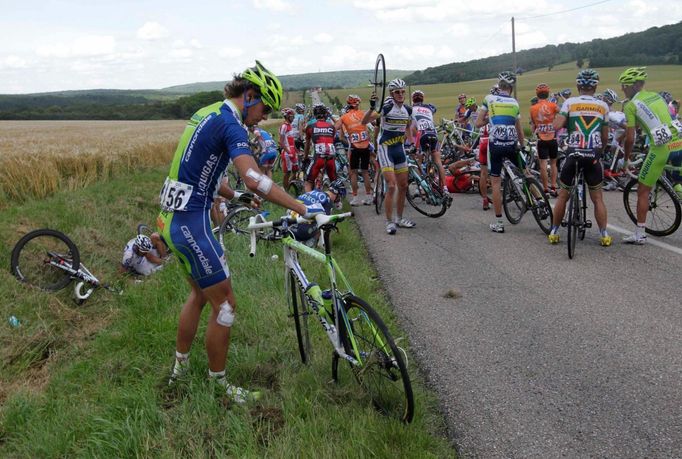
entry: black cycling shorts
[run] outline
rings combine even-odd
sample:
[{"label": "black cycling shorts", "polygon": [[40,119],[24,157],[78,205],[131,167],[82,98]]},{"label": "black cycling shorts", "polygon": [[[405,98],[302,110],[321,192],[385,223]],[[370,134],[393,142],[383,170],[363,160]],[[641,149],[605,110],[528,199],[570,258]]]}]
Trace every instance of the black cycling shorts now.
[{"label": "black cycling shorts", "polygon": [[558,156],[558,144],[556,138],[551,140],[538,140],[537,145],[537,150],[539,158],[543,160],[552,159],[556,159]]},{"label": "black cycling shorts", "polygon": [[583,172],[585,181],[589,188],[593,190],[601,188],[603,180],[603,167],[600,159],[601,155],[597,152],[593,152],[593,157],[586,158],[584,157],[570,157],[571,150],[569,149],[560,173],[560,186],[568,190],[572,186],[576,171],[576,161]]},{"label": "black cycling shorts", "polygon": [[351,147],[350,152],[350,162],[349,160],[351,170],[359,170],[364,171],[369,169],[370,152],[370,148],[361,148]]},{"label": "black cycling shorts", "polygon": [[425,134],[420,136],[419,141],[419,146],[422,153],[428,152],[435,152],[437,148],[438,140],[437,136],[432,134]]}]

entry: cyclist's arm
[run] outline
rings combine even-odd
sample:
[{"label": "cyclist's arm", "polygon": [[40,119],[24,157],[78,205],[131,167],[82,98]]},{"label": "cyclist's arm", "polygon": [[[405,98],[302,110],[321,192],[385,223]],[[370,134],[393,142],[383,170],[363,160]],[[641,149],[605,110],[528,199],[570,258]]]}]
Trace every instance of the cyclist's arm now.
[{"label": "cyclist's arm", "polygon": [[168,253],[166,244],[163,241],[158,233],[156,232],[151,234],[150,238],[154,247],[157,251],[162,259],[167,257]]},{"label": "cyclist's arm", "polygon": [[379,118],[380,114],[375,111],[371,109],[369,109],[365,114],[361,122],[361,124],[365,125]]},{"label": "cyclist's arm", "polygon": [[163,261],[164,260],[150,252],[148,252],[144,254],[145,258],[152,263],[159,265],[163,263]]},{"label": "cyclist's arm", "polygon": [[229,185],[229,183],[227,179],[223,179],[218,190],[218,194],[223,197],[229,200],[231,200],[234,198],[235,192]]},{"label": "cyclist's arm", "polygon": [[605,123],[602,127],[601,131],[602,147],[601,149],[603,153],[605,151],[608,145],[608,141],[609,131],[608,123]]},{"label": "cyclist's arm", "polygon": [[304,153],[304,157],[306,160],[309,156],[311,143],[311,139],[310,136],[306,136],[305,142]]},{"label": "cyclist's arm", "polygon": [[522,128],[520,118],[517,118],[515,122],[518,137],[518,141],[523,149],[525,141],[525,136]]},{"label": "cyclist's arm", "polygon": [[565,127],[566,122],[566,118],[565,116],[561,114],[557,114],[553,123],[553,124],[555,131],[558,131]]},{"label": "cyclist's arm", "polygon": [[487,122],[487,117],[485,116],[487,112],[487,110],[483,108],[479,108],[477,112],[477,118],[475,124],[477,128],[480,128],[484,126]]},{"label": "cyclist's arm", "polygon": [[624,155],[624,160],[625,162],[629,161],[633,148],[635,141],[635,133],[636,127],[627,127],[625,132]]},{"label": "cyclist's arm", "polygon": [[[234,158],[234,164],[239,172],[241,177],[244,177],[244,183],[249,190],[266,199],[278,205],[294,211],[301,215],[305,215],[307,210],[305,205],[291,196],[283,189],[278,185],[273,182],[267,194],[257,189],[261,182],[249,175],[249,171],[259,171],[259,168],[254,159],[251,155],[241,155]],[[260,177],[264,177],[263,180],[269,180],[267,176],[263,176],[256,172]]]},{"label": "cyclist's arm", "polygon": [[284,150],[285,152],[289,154],[290,152],[288,141],[285,132],[284,134],[280,128],[279,135],[279,140],[280,148]]}]

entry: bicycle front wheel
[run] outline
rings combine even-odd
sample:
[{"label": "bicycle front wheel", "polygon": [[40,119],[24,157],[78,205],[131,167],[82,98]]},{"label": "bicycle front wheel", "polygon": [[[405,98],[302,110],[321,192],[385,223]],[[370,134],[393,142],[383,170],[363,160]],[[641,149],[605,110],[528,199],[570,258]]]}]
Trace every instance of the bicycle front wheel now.
[{"label": "bicycle front wheel", "polygon": [[250,244],[250,234],[247,228],[249,224],[249,219],[259,213],[255,210],[246,206],[240,206],[231,210],[223,220],[219,228],[218,235],[218,240],[229,258],[230,254],[240,253],[244,254],[248,252]]},{"label": "bicycle front wheel", "polygon": [[503,185],[502,196],[502,200],[504,212],[507,219],[511,224],[518,224],[522,218],[527,209],[523,196],[520,195],[516,188],[512,183],[511,179],[505,177]]},{"label": "bicycle front wheel", "polygon": [[[649,210],[647,214],[645,231],[649,234],[656,236],[666,236],[675,232],[679,227],[682,220],[682,208],[675,195],[675,191],[663,185],[662,181],[659,179],[649,193]],[[623,192],[623,199],[626,212],[633,223],[637,223],[636,211],[637,207],[637,196],[638,183],[637,179],[633,179],[626,186]]]},{"label": "bicycle front wheel", "polygon": [[302,363],[307,364],[310,362],[311,348],[308,323],[308,318],[312,313],[305,294],[298,283],[294,274],[289,270],[290,303],[292,315],[294,319],[298,345]]},{"label": "bicycle front wheel", "polygon": [[406,423],[412,422],[414,414],[414,402],[411,384],[407,368],[405,351],[397,346],[379,315],[364,300],[349,294],[344,299],[347,320],[341,321],[341,335],[346,352],[358,360],[358,365],[352,365],[352,371],[356,379],[371,398],[374,406],[383,414]]},{"label": "bicycle front wheel", "polygon": [[71,274],[59,267],[79,269],[80,265],[80,257],[77,247],[66,235],[58,231],[49,229],[39,229],[28,233],[19,240],[13,249],[11,256],[11,272],[20,281],[47,291],[53,292],[62,289],[71,282]]},{"label": "bicycle front wheel", "polygon": [[553,216],[553,212],[548,198],[538,180],[532,177],[526,177],[529,192],[532,197],[531,206],[532,213],[541,230],[546,234],[550,234]]},{"label": "bicycle front wheel", "polygon": [[568,243],[568,254],[570,260],[574,257],[576,240],[577,240],[577,231],[580,220],[580,202],[578,194],[577,185],[575,185],[572,190],[569,198],[568,207],[567,227],[568,237],[567,235]]},{"label": "bicycle front wheel", "polygon": [[428,176],[422,179],[417,176],[410,173],[406,198],[413,208],[422,214],[432,218],[436,218],[441,216],[446,212],[448,204],[447,200],[443,192],[433,180],[432,178]]},{"label": "bicycle front wheel", "polygon": [[383,54],[378,54],[375,64],[374,75],[374,80],[372,83],[374,86],[377,97],[376,111],[379,112],[384,102],[386,90],[386,75],[385,60]]},{"label": "bicycle front wheel", "polygon": [[380,175],[375,185],[374,194],[374,198],[375,210],[378,215],[381,215],[382,211],[383,204],[385,197],[385,182],[384,177]]}]

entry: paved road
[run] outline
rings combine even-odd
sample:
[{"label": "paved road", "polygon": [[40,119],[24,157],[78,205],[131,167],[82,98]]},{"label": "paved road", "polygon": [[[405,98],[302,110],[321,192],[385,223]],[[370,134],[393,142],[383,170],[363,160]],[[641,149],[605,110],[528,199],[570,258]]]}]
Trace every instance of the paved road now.
[{"label": "paved road", "polygon": [[[596,228],[589,231],[585,241],[579,242],[574,260],[567,259],[565,242],[551,247],[529,213],[518,226],[508,225],[505,234],[492,234],[487,228],[493,213],[480,210],[480,197],[472,195],[456,195],[452,208],[441,219],[427,219],[410,208],[405,213],[418,223],[415,229],[400,229],[395,236],[386,235],[384,221],[369,207],[356,208],[357,219],[373,259],[430,385],[436,390],[454,440],[465,457],[682,457],[682,269],[682,231],[661,240],[665,245],[599,247]],[[632,226],[624,212],[620,192],[609,192],[606,197],[612,224],[629,230]],[[460,293],[458,298],[445,298],[451,288]],[[612,230],[618,242],[622,235]]]}]

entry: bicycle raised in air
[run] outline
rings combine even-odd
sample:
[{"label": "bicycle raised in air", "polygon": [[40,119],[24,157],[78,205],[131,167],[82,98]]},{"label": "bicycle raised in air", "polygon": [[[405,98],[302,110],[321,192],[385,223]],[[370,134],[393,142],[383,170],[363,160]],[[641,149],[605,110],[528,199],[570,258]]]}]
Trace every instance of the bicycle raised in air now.
[{"label": "bicycle raised in air", "polygon": [[[314,317],[321,325],[333,348],[332,373],[334,380],[338,382],[338,366],[340,359],[348,362],[354,377],[371,398],[374,405],[381,413],[408,423],[412,421],[414,413],[414,402],[410,378],[407,369],[407,356],[404,350],[398,347],[380,316],[367,302],[355,295],[349,282],[331,253],[330,236],[338,223],[353,214],[345,213],[334,215],[317,215],[314,221],[286,217],[273,221],[267,221],[261,216],[252,217],[248,228],[251,232],[251,256],[255,256],[257,239],[275,240],[282,243],[284,251],[285,273],[285,292],[294,322],[301,359],[304,364],[308,364],[313,350],[309,320]],[[299,223],[315,224],[321,232],[324,249],[324,254],[294,239],[288,230],[288,226]],[[325,265],[327,272],[329,288],[323,291],[319,285],[309,280],[298,260],[300,254]]]},{"label": "bicycle raised in air", "polygon": [[502,167],[503,175],[502,198],[503,207],[505,215],[509,222],[513,224],[518,224],[529,209],[531,211],[540,228],[545,234],[549,234],[551,230],[553,214],[551,205],[547,196],[538,180],[534,177],[523,174],[520,167],[513,164],[509,159],[505,159]]},{"label": "bicycle raised in air", "polygon": [[79,250],[72,240],[59,231],[50,229],[39,229],[30,232],[22,237],[14,246],[11,256],[11,273],[20,281],[49,292],[55,292],[64,288],[73,280],[77,280],[74,289],[75,300],[79,305],[86,301],[97,288],[102,288],[121,295],[121,290],[100,282],[81,262]]}]

